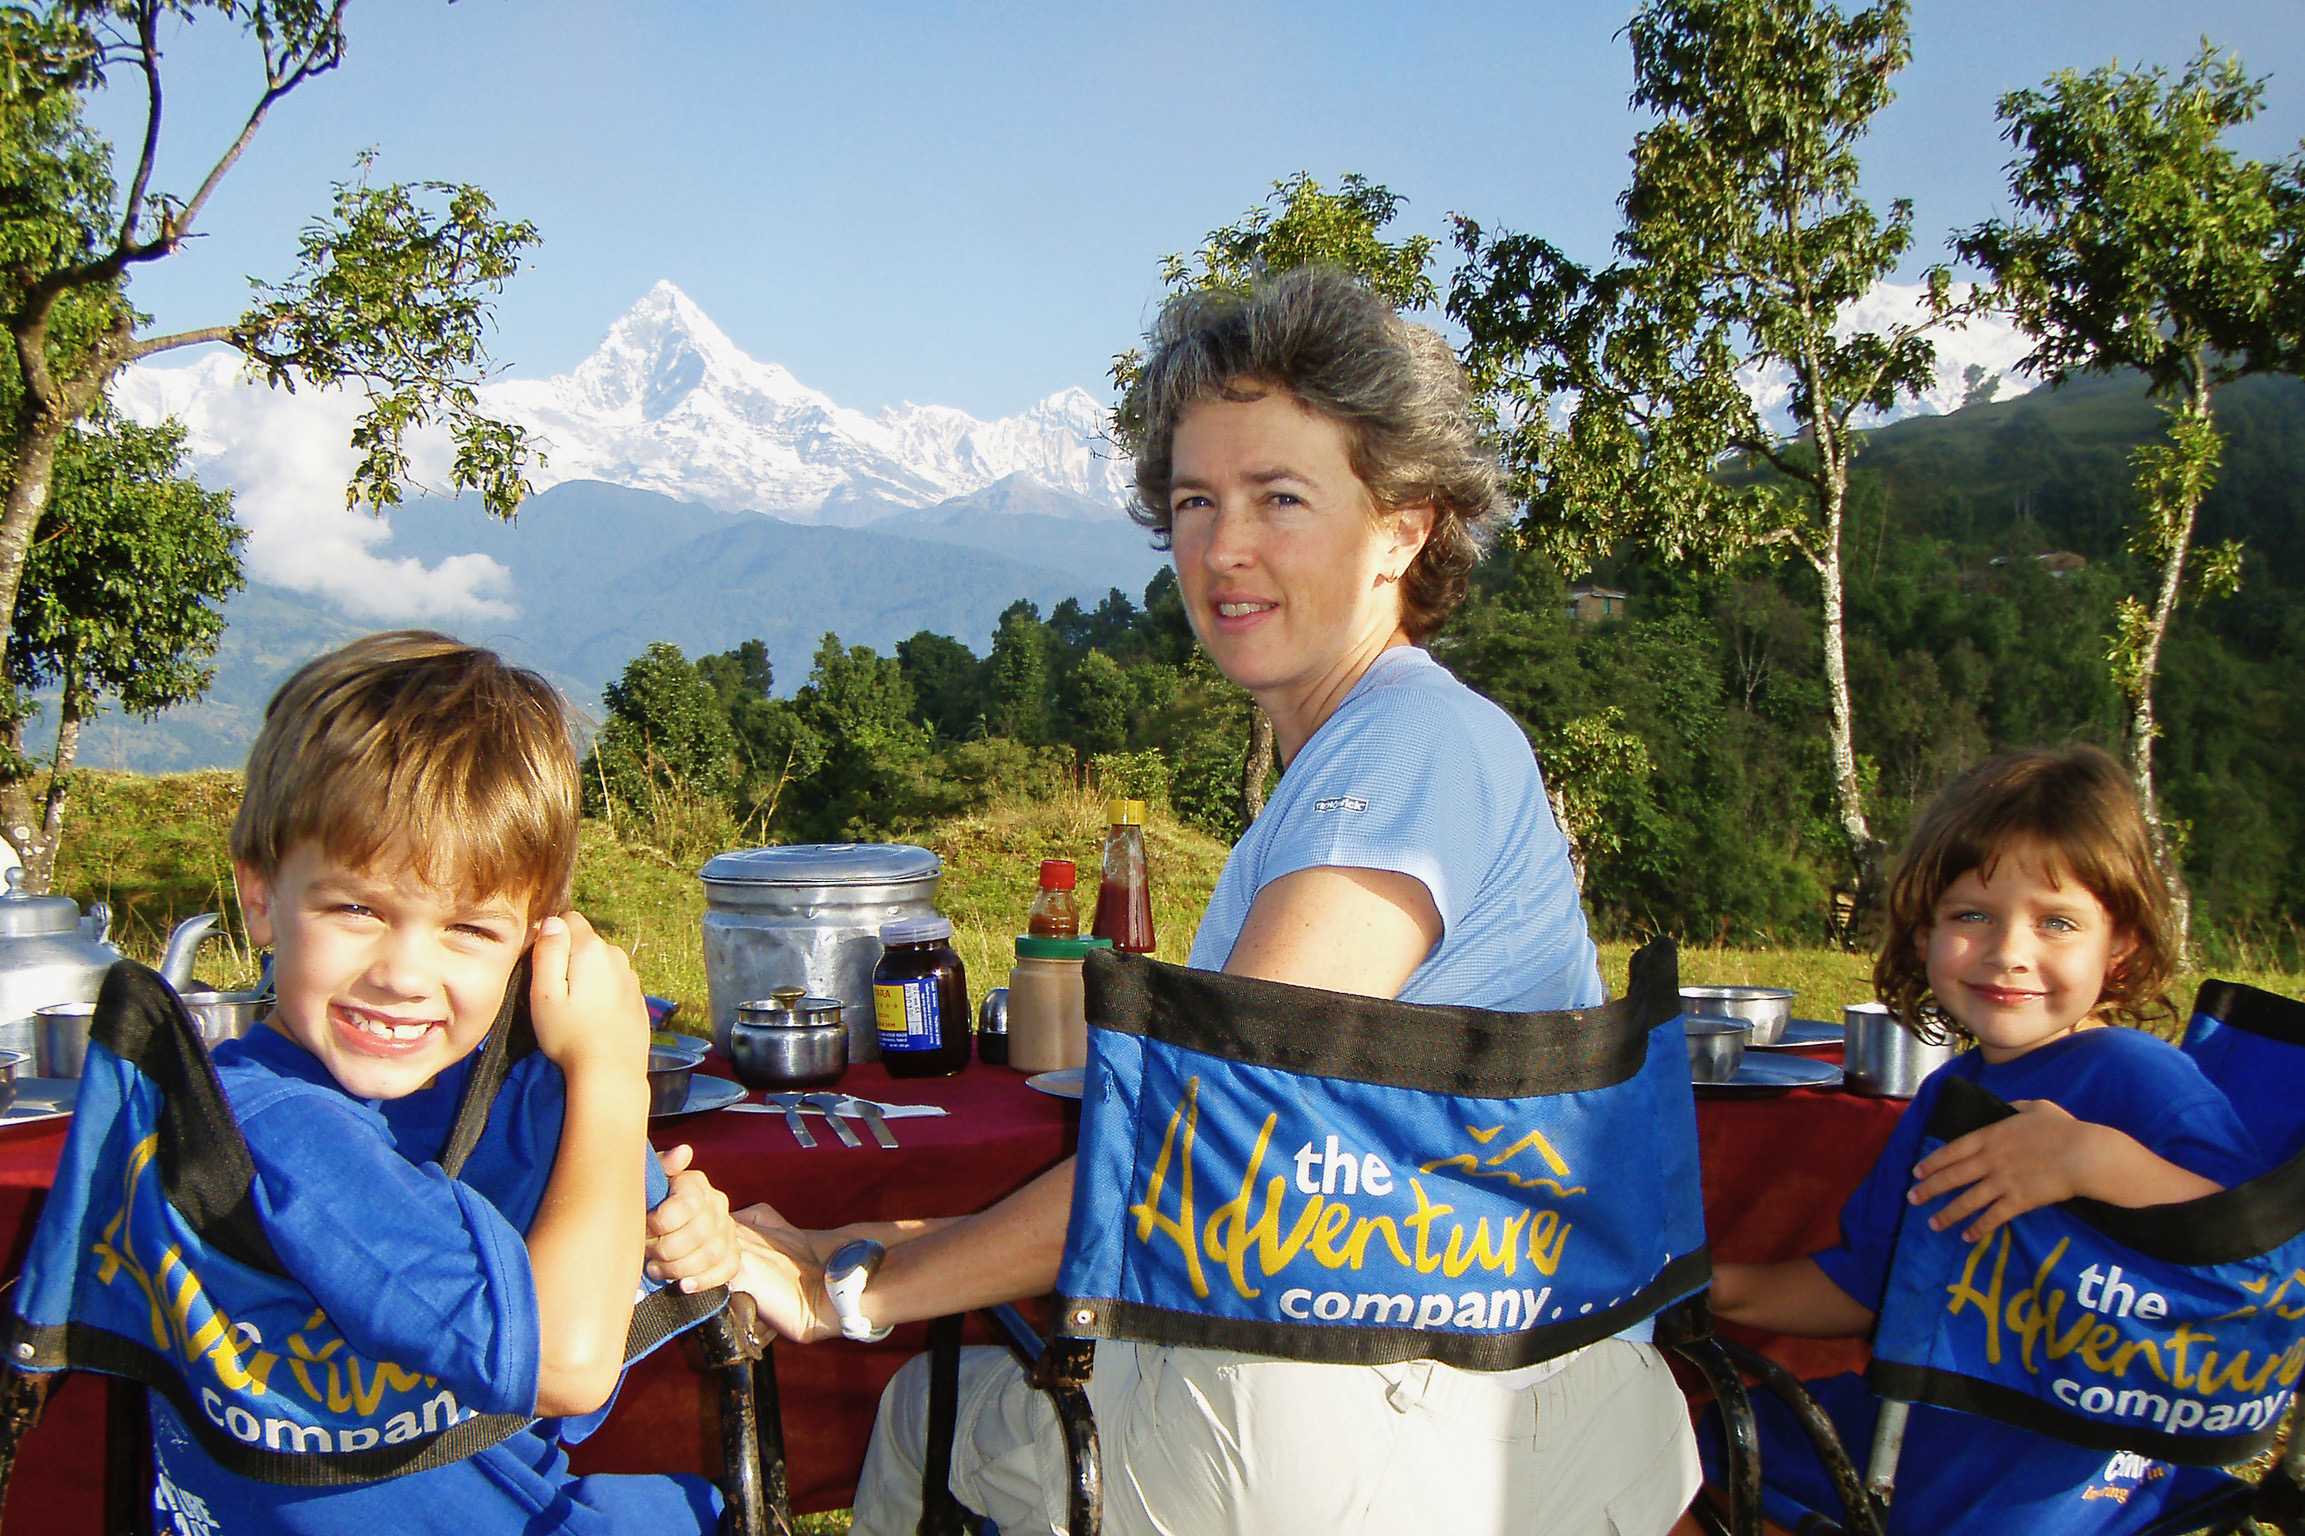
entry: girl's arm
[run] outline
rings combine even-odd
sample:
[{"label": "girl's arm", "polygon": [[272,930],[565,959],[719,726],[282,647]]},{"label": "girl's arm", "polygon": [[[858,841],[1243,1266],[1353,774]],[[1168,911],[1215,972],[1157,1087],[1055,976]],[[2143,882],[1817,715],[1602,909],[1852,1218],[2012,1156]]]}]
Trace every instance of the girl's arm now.
[{"label": "girl's arm", "polygon": [[1870,1333],[1876,1317],[1842,1290],[1811,1257],[1771,1264],[1715,1263],[1710,1302],[1716,1318],[1775,1333],[1821,1338],[1860,1337]]},{"label": "girl's arm", "polygon": [[541,1340],[536,1413],[544,1418],[589,1413],[609,1400],[619,1377],[643,1253],[645,1188],[643,1163],[649,1095],[646,1073],[648,1022],[645,1001],[624,953],[600,939],[583,917],[573,912],[544,920],[535,944],[532,1013],[539,1049],[562,1070],[566,1085],[566,1110],[554,1166],[526,1241],[536,1289]]},{"label": "girl's arm", "polygon": [[2131,1208],[2190,1200],[2218,1192],[2223,1186],[2168,1162],[2119,1129],[2077,1119],[2050,1100],[2024,1100],[2015,1102],[2016,1114],[1948,1143],[1915,1166],[1916,1182],[1907,1199],[1918,1206],[1956,1189],[1967,1188],[1928,1220],[1932,1230],[1944,1230],[1981,1211],[1961,1236],[1974,1243],[2025,1212],[2079,1196]]},{"label": "girl's arm", "polygon": [[[803,1343],[838,1332],[820,1266],[839,1239],[868,1235],[890,1248],[860,1300],[864,1316],[877,1327],[1045,1294],[1054,1287],[1064,1244],[1075,1164],[1069,1159],[982,1214],[935,1223],[860,1224],[835,1234],[810,1234],[785,1226],[772,1210],[758,1205],[736,1214],[749,1236],[739,1285],[753,1292],[772,1324]],[[1423,884],[1410,876],[1367,869],[1320,867],[1280,877],[1259,890],[1226,967],[1226,973],[1392,998],[1442,934],[1440,914]]]}]

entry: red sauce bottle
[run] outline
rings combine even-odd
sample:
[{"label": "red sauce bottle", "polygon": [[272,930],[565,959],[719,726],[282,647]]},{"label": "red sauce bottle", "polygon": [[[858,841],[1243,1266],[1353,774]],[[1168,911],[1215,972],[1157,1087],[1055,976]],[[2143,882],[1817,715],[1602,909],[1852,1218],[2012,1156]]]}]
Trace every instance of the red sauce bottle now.
[{"label": "red sauce bottle", "polygon": [[1156,947],[1143,833],[1147,809],[1145,800],[1115,800],[1107,802],[1108,828],[1096,911],[1091,935],[1111,940],[1116,949],[1137,953],[1152,953]]},{"label": "red sauce bottle", "polygon": [[1077,878],[1076,866],[1067,860],[1043,860],[1040,866],[1039,891],[1028,917],[1027,934],[1034,937],[1071,939],[1079,937],[1079,914],[1074,895]]}]

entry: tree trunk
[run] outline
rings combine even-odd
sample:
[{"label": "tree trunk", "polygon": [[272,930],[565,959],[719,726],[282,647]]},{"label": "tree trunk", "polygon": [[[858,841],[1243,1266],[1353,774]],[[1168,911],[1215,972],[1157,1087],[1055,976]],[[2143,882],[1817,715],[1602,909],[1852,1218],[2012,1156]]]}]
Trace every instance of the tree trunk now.
[{"label": "tree trunk", "polygon": [[1244,829],[1261,815],[1265,802],[1264,785],[1274,761],[1274,736],[1271,720],[1261,706],[1252,705],[1250,741],[1243,768],[1241,788],[1241,804]]},{"label": "tree trunk", "polygon": [[[55,753],[43,802],[35,814],[28,778],[0,784],[0,817],[5,817],[5,832],[23,867],[25,891],[41,895],[51,891],[69,791],[69,774],[75,759],[84,717],[79,695],[79,674],[69,667],[64,677]],[[21,751],[21,725],[10,731],[11,743]]]},{"label": "tree trunk", "polygon": [[[2182,965],[2189,941],[2190,895],[2184,883],[2178,857],[2159,812],[2153,773],[2154,744],[2159,731],[2153,699],[2159,654],[2180,599],[2186,557],[2202,494],[2206,491],[2206,476],[2180,476],[2178,483],[2188,488],[2180,493],[2165,532],[2165,553],[2153,608],[2134,657],[2127,740],[2130,762],[2150,836],[2152,850],[2170,898],[2177,956]],[[2195,385],[2186,403],[2186,413],[2204,424],[2211,422],[2209,388],[2197,370]]]},{"label": "tree trunk", "polygon": [[1841,538],[1847,491],[1847,466],[1832,452],[1839,445],[1820,442],[1820,495],[1825,515],[1825,533],[1813,562],[1820,576],[1824,627],[1823,655],[1830,705],[1830,745],[1838,818],[1848,842],[1853,863],[1853,885],[1841,936],[1844,943],[1861,943],[1865,927],[1879,898],[1882,881],[1882,851],[1870,831],[1864,808],[1854,749],[1853,710],[1847,671]]},{"label": "tree trunk", "polygon": [[[29,548],[50,495],[57,454],[65,428],[63,419],[52,414],[39,414],[18,433],[0,524],[0,676],[4,676],[16,599]],[[26,889],[45,893],[54,850],[42,851],[39,831],[46,817],[35,818],[26,780],[14,777],[0,768],[0,833],[15,851],[25,871]],[[0,721],[0,742],[22,772],[30,772],[24,754],[21,718]],[[8,690],[5,698],[16,708],[27,707]]]}]

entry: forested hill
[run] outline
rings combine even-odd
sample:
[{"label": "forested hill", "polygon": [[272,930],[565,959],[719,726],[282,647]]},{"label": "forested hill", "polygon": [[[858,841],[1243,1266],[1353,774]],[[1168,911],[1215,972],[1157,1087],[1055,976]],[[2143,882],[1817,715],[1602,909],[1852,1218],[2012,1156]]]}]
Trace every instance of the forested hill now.
[{"label": "forested hill", "polygon": [[[1626,554],[1590,578],[1631,595],[1620,618],[1574,622],[1562,573],[1507,549],[1480,568],[1472,601],[1433,645],[1437,656],[1512,712],[1530,735],[1588,863],[1586,895],[1604,932],[1734,940],[1820,938],[1849,868],[1829,796],[1817,581],[1805,564],[1750,557],[1722,571],[1675,570]],[[797,696],[771,699],[763,647],[690,661],[661,646],[628,669],[603,753],[626,762],[590,779],[643,803],[641,760],[682,771],[775,835],[793,839],[880,836],[1095,761],[1224,837],[1241,826],[1247,702],[1200,659],[1165,571],[1137,602],[1115,590],[1100,606],[1011,604],[987,656],[925,630],[886,654],[826,637]],[[1849,644],[1859,750],[1875,831],[1895,843],[1917,805],[1961,769],[2002,747],[2090,740],[2118,749],[2122,712],[2105,663],[2115,601],[2147,584],[2122,547],[2131,503],[2129,452],[2161,428],[2137,378],[2113,376],[1878,430],[1860,457],[1847,547]],[[2305,386],[2283,381],[2234,385],[2218,398],[2231,441],[2203,520],[2202,540],[2243,539],[2249,552],[2238,597],[2186,600],[2164,655],[2162,791],[2182,837],[2209,958],[2270,945],[2293,962],[2305,893],[2305,631],[2294,596],[2304,584]]]},{"label": "forested hill", "polygon": [[[2105,662],[2115,600],[2150,583],[2124,548],[2133,510],[2130,451],[2160,434],[2162,419],[2135,375],[2099,376],[1941,417],[1915,418],[1873,433],[1859,459],[1846,551],[1851,678],[1876,830],[1896,841],[1915,805],[1962,767],[2001,747],[2088,739],[2118,749],[2122,713]],[[1558,582],[1551,572],[1491,570],[1486,594],[1454,631],[1458,668],[1504,699],[1568,767],[1594,744],[1572,728],[1615,706],[1652,761],[1647,776],[1603,776],[1602,843],[1589,890],[1604,918],[1677,932],[1796,931],[1818,911],[1835,867],[1823,765],[1825,716],[1814,578],[1805,565],[1754,560],[1705,576],[1623,558],[1596,575],[1632,595],[1625,622],[1580,629],[1523,619]],[[2188,589],[2163,658],[2157,762],[2165,804],[2188,838],[2187,869],[2217,943],[2295,941],[2305,910],[2305,512],[2305,383],[2254,378],[2215,397],[2226,440],[2223,468],[2204,505],[2195,548],[2239,539],[2247,551],[2238,595],[2212,599]]]}]

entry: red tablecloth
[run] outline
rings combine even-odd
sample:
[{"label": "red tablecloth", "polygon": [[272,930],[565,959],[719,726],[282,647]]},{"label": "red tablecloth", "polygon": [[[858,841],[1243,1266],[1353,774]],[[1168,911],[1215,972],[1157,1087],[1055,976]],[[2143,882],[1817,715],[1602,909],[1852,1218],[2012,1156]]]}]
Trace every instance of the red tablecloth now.
[{"label": "red tablecloth", "polygon": [[[893,1121],[900,1149],[844,1148],[812,1117],[818,1148],[801,1150],[779,1116],[721,1113],[655,1125],[657,1145],[693,1144],[700,1164],[738,1205],[766,1199],[799,1225],[967,1213],[995,1202],[1065,1155],[1077,1130],[1077,1105],[1033,1093],[1012,1071],[976,1065],[954,1079],[892,1082],[876,1064],[853,1069],[842,1089],[887,1102],[944,1104],[951,1116]],[[1714,1254],[1722,1259],[1758,1261],[1795,1257],[1835,1241],[1837,1210],[1873,1162],[1903,1104],[1825,1090],[1751,1097],[1704,1097],[1699,1104],[1705,1204]],[[794,1502],[801,1509],[841,1507],[850,1497],[879,1392],[896,1368],[925,1345],[917,1325],[874,1347],[838,1342],[776,1351]],[[715,1386],[667,1350],[634,1370],[606,1429],[571,1454],[585,1471],[717,1470]],[[91,1531],[97,1526],[103,1396],[100,1383],[79,1376],[67,1381],[23,1449],[9,1492],[17,1531]],[[0,1133],[0,1229],[11,1233],[8,1273],[18,1267],[63,1142],[62,1124]],[[1852,1368],[1865,1358],[1862,1344],[1748,1337],[1805,1375]]]}]

